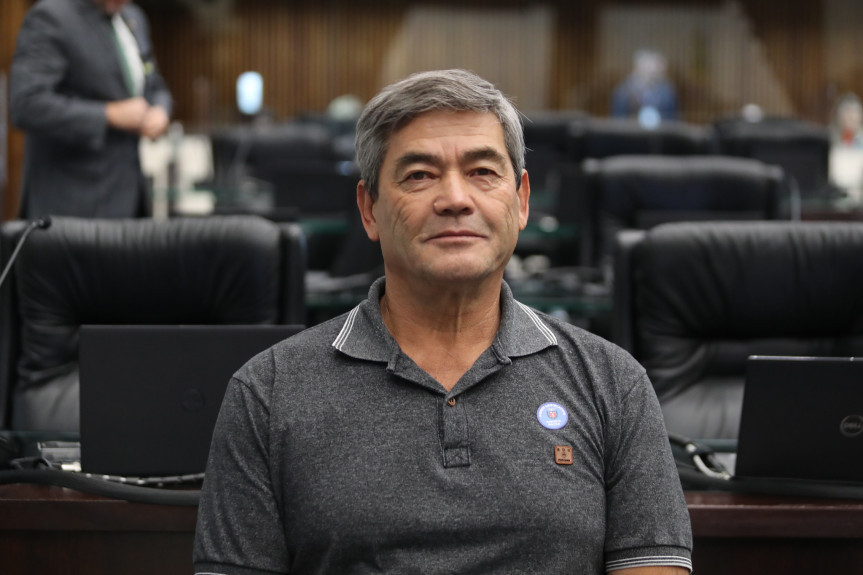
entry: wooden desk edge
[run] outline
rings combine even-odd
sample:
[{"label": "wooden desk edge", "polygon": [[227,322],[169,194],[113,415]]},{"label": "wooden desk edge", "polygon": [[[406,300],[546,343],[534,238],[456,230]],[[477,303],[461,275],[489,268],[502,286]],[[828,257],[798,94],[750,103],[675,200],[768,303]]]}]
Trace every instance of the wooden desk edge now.
[{"label": "wooden desk edge", "polygon": [[26,530],[87,531],[123,531],[194,532],[197,516],[197,507],[137,503],[97,496],[60,487],[16,484],[0,485],[0,531]]},{"label": "wooden desk edge", "polygon": [[692,491],[685,494],[695,537],[800,538],[837,538],[863,539],[863,501],[805,497],[801,498],[720,492],[698,492]]},{"label": "wooden desk edge", "polygon": [[[826,538],[863,539],[863,501],[765,496],[724,492],[701,492],[689,491],[685,495],[695,537],[732,538]],[[194,532],[197,515],[197,507],[146,504],[106,498],[57,487],[20,485],[0,485],[0,531],[21,530],[149,531]]]}]

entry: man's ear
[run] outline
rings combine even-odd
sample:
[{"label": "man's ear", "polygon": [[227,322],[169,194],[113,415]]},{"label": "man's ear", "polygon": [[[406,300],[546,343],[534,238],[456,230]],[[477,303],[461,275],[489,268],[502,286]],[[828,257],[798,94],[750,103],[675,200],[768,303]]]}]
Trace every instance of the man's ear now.
[{"label": "man's ear", "polygon": [[519,199],[519,229],[522,230],[526,227],[528,219],[529,213],[530,184],[527,170],[522,170],[520,186],[517,192]]},{"label": "man's ear", "polygon": [[356,196],[357,200],[357,204],[365,230],[369,239],[375,242],[379,241],[380,237],[377,228],[376,220],[373,209],[374,203],[371,194],[367,188],[364,180],[360,180],[357,186]]}]

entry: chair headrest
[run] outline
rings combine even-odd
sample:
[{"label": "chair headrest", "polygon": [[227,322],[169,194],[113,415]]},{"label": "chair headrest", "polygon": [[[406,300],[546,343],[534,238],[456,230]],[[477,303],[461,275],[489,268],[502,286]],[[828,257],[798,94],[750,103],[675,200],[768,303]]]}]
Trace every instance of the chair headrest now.
[{"label": "chair headrest", "polygon": [[630,253],[633,290],[632,335],[637,357],[645,365],[660,396],[668,396],[708,377],[743,376],[748,355],[863,355],[863,257],[863,223],[833,222],[725,222],[664,224],[646,232]]},{"label": "chair headrest", "polygon": [[255,216],[230,216],[222,217],[163,220],[91,220],[55,217],[51,228],[30,235],[16,265],[16,280],[21,322],[21,359],[18,373],[26,386],[28,374],[38,380],[39,374],[74,360],[77,354],[77,329],[83,323],[201,324],[206,323],[276,323],[279,317],[281,256],[280,231],[276,224]]}]

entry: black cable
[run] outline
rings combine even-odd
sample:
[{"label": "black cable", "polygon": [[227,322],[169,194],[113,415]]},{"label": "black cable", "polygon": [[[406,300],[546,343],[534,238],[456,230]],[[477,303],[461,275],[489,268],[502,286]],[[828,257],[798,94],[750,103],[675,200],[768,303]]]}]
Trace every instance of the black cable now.
[{"label": "black cable", "polygon": [[0,484],[24,483],[57,486],[111,498],[140,503],[163,505],[188,506],[198,506],[200,490],[172,490],[123,484],[94,477],[82,475],[72,472],[49,469],[24,469],[22,470],[8,470],[0,471]]},{"label": "black cable", "polygon": [[[111,498],[147,504],[185,506],[198,506],[200,490],[170,490],[125,484],[70,472],[51,469],[0,470],[0,484],[24,483],[57,486]],[[741,493],[863,500],[863,484],[766,478],[743,478],[721,479],[708,476],[696,469],[687,467],[678,462],[677,469],[681,482],[690,488],[726,491]],[[682,443],[678,437],[671,437],[672,443]]]},{"label": "black cable", "polygon": [[716,479],[705,475],[696,470],[678,466],[678,472],[682,482],[690,489],[704,489],[747,494],[824,498],[863,500],[863,484],[856,484],[835,482],[798,480],[779,478],[749,478],[734,477],[729,480]]},{"label": "black cable", "polygon": [[[741,477],[729,475],[726,479],[715,473],[707,474],[693,462],[676,459],[677,469],[682,484],[688,489],[702,489],[766,495],[779,495],[788,496],[863,500],[863,483],[780,478]],[[713,460],[714,452],[710,447],[682,436],[669,433],[669,439],[672,446],[682,449],[687,457],[693,460],[698,456],[713,466],[717,466]]]}]

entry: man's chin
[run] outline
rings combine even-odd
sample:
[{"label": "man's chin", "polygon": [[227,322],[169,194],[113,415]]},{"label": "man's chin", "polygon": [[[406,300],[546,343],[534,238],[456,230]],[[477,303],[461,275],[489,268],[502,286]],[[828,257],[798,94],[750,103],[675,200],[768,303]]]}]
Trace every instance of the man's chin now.
[{"label": "man's chin", "polygon": [[426,271],[425,277],[431,283],[453,285],[468,285],[479,284],[491,278],[502,278],[502,271],[495,270],[483,265],[467,265],[463,263],[457,265],[442,265]]}]

